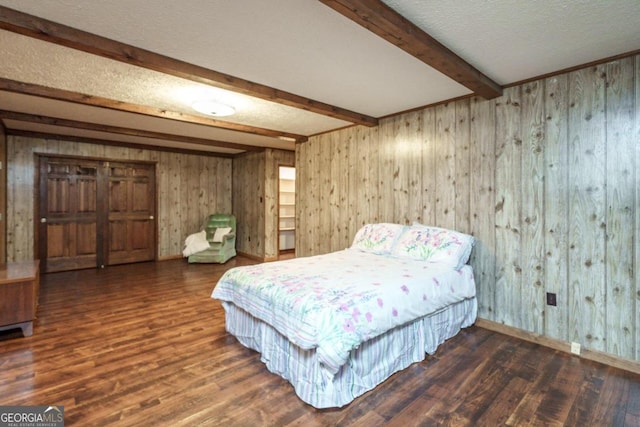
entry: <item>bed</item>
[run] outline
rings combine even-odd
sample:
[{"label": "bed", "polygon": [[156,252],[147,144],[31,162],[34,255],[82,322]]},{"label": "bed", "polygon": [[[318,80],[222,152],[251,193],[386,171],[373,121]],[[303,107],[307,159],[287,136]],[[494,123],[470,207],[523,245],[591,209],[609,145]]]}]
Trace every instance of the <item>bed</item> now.
[{"label": "bed", "polygon": [[382,382],[394,373],[434,353],[440,344],[475,322],[477,312],[476,291],[472,268],[467,264],[473,243],[472,236],[450,230],[416,224],[409,226],[382,223],[365,225],[358,231],[350,248],[327,254],[229,269],[217,283],[211,296],[220,300],[225,312],[226,329],[243,345],[259,352],[268,369],[289,381],[303,401],[317,408],[342,407]]}]

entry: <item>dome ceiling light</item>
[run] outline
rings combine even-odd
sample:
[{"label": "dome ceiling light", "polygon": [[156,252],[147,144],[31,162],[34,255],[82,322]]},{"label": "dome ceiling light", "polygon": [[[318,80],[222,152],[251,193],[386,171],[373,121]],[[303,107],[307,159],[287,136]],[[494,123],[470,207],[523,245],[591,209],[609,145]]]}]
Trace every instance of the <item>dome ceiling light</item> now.
[{"label": "dome ceiling light", "polygon": [[231,115],[235,113],[235,109],[231,106],[214,101],[208,100],[195,101],[192,105],[191,105],[193,109],[203,114],[216,117],[222,117]]}]

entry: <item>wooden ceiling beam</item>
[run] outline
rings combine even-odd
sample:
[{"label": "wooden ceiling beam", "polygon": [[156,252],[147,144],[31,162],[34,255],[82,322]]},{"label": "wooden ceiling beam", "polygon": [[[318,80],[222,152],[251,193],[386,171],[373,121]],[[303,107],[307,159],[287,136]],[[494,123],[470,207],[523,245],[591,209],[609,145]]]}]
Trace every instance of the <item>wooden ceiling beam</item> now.
[{"label": "wooden ceiling beam", "polygon": [[192,137],[156,132],[99,124],[85,122],[16,112],[0,110],[0,119],[5,120],[11,120],[27,122],[53,126],[74,128],[100,132],[119,134],[136,137],[171,141],[201,145],[212,147],[217,147],[248,151],[261,151],[264,147],[232,143],[224,141],[211,140],[202,138]]},{"label": "wooden ceiling beam", "polygon": [[104,98],[30,83],[20,82],[0,77],[0,90],[16,93],[41,97],[56,100],[110,109],[118,111],[123,111],[155,117],[202,125],[269,137],[293,139],[297,142],[304,142],[308,140],[307,136],[245,125],[177,112]]},{"label": "wooden ceiling beam", "polygon": [[341,108],[229,75],[152,52],[54,22],[8,8],[0,5],[0,28],[27,36],[62,45],[89,53],[201,83],[236,92],[273,102],[331,117],[353,123],[369,126],[375,126],[379,123],[376,118]]},{"label": "wooden ceiling beam", "polygon": [[159,146],[151,144],[123,142],[96,138],[82,137],[71,135],[54,134],[45,132],[41,132],[13,129],[8,129],[6,134],[12,136],[17,136],[50,140],[64,141],[85,143],[119,147],[123,147],[135,149],[144,149],[148,150],[202,156],[229,158],[235,158],[238,154],[221,153],[202,150],[196,150],[183,148]]},{"label": "wooden ceiling beam", "polygon": [[502,95],[502,87],[493,81],[442,44],[380,0],[319,0],[324,4],[408,53],[471,90],[476,94],[486,99],[491,99]]}]

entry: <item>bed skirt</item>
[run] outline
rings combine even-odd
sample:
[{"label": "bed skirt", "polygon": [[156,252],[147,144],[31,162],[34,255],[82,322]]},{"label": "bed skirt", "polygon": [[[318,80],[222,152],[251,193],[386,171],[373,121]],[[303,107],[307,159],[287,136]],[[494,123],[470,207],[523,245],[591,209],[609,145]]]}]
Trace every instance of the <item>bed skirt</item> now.
[{"label": "bed skirt", "polygon": [[477,299],[472,298],[450,306],[438,312],[396,328],[362,344],[351,353],[349,360],[336,375],[329,374],[318,361],[314,350],[305,350],[291,343],[282,335],[268,324],[256,318],[229,302],[221,302],[225,310],[226,329],[245,346],[261,353],[261,359],[269,370],[289,381],[293,386],[297,395],[305,402],[317,408],[341,407],[378,385],[394,373],[426,358],[425,353],[434,354],[438,346],[446,340],[456,335],[462,328],[470,326],[474,323],[477,315]]}]

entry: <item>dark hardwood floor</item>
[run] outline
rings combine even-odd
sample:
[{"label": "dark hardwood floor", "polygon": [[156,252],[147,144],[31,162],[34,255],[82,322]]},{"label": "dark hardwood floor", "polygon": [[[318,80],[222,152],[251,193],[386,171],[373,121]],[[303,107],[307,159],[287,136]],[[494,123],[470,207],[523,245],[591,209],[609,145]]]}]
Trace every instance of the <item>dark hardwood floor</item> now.
[{"label": "dark hardwood floor", "polygon": [[640,376],[475,327],[468,328],[440,347],[437,353],[401,372],[342,409],[317,410],[299,401],[288,383],[265,369],[257,353],[245,348],[225,332],[223,311],[219,303],[208,297],[216,281],[227,267],[253,262],[239,256],[225,265],[189,265],[182,260],[111,267],[105,269],[42,275],[40,301],[33,337],[24,337],[18,332],[4,332],[0,337],[0,405],[64,405],[66,426],[219,426],[368,426],[523,426],[636,426],[640,425]]}]

